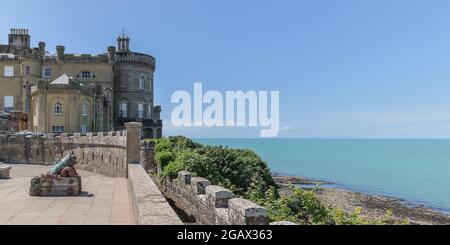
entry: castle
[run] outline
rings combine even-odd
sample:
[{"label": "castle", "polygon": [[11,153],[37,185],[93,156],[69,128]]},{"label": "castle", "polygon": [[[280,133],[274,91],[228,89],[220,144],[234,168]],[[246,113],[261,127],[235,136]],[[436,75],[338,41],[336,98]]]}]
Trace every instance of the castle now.
[{"label": "castle", "polygon": [[39,42],[37,47],[30,48],[31,38],[27,29],[11,29],[7,45],[0,44],[0,110],[7,113],[20,111],[27,115],[27,127],[29,131],[48,133],[80,133],[122,130],[126,122],[139,122],[143,123],[142,134],[143,138],[158,138],[162,136],[162,122],[160,118],[161,107],[154,104],[154,81],[155,59],[149,55],[130,51],[130,39],[122,33],[117,39],[117,47],[109,46],[106,53],[96,55],[88,54],[73,54],[65,53],[65,47],[58,45],[56,49],[56,54],[52,55],[47,51],[45,42]]}]

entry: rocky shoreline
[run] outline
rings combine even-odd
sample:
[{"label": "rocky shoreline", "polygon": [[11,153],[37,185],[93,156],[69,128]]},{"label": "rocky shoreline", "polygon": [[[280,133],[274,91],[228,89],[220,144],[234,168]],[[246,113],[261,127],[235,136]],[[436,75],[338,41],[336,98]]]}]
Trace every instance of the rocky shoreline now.
[{"label": "rocky shoreline", "polygon": [[298,176],[288,176],[276,173],[272,173],[273,177],[275,181],[280,188],[280,194],[289,194],[290,191],[288,187],[289,183],[305,189],[310,189],[314,191],[319,199],[325,203],[342,209],[346,211],[350,212],[359,207],[363,209],[361,213],[365,218],[380,218],[384,216],[388,210],[392,210],[394,219],[403,220],[408,220],[410,224],[425,225],[439,225],[450,224],[450,215],[442,213],[422,205],[415,205],[399,199],[377,195],[373,195],[357,192],[335,187],[325,187],[333,183],[321,181],[313,180]]}]

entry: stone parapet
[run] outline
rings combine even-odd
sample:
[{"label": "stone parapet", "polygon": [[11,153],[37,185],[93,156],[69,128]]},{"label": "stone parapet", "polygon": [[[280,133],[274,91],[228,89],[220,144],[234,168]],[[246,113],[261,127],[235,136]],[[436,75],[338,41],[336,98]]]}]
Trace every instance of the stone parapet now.
[{"label": "stone parapet", "polygon": [[159,189],[140,164],[131,164],[129,167],[128,183],[132,205],[135,220],[137,225],[182,225],[183,223],[169,204]]},{"label": "stone parapet", "polygon": [[232,192],[222,187],[215,185],[211,185],[210,181],[206,179],[197,177],[192,177],[192,173],[185,171],[180,171],[176,179],[166,181],[162,184],[161,189],[166,196],[175,202],[175,204],[189,216],[194,218],[198,224],[209,225],[268,225],[268,215],[266,209],[248,200],[235,197]]}]

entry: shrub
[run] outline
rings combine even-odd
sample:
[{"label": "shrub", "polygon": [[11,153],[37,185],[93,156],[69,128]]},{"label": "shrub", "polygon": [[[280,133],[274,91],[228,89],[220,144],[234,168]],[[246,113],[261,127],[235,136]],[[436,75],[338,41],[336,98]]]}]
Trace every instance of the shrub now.
[{"label": "shrub", "polygon": [[264,204],[268,209],[269,215],[272,220],[285,220],[300,224],[310,225],[313,224],[334,224],[334,221],[328,207],[322,203],[319,200],[312,191],[306,191],[299,188],[293,188],[293,193],[288,196],[283,196],[277,199],[272,200]]}]

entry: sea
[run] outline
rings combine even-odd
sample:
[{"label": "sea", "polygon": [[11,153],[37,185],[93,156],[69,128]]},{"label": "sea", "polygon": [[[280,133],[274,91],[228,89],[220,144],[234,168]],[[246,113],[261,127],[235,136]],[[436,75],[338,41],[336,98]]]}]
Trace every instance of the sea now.
[{"label": "sea", "polygon": [[291,176],[301,176],[313,180],[321,180],[342,188],[363,193],[386,196],[402,200],[412,205],[423,205],[445,213],[450,213],[450,140],[430,139],[227,139],[211,139],[193,139],[197,142],[210,145],[221,145],[236,148],[252,149],[266,162],[273,172]]}]

